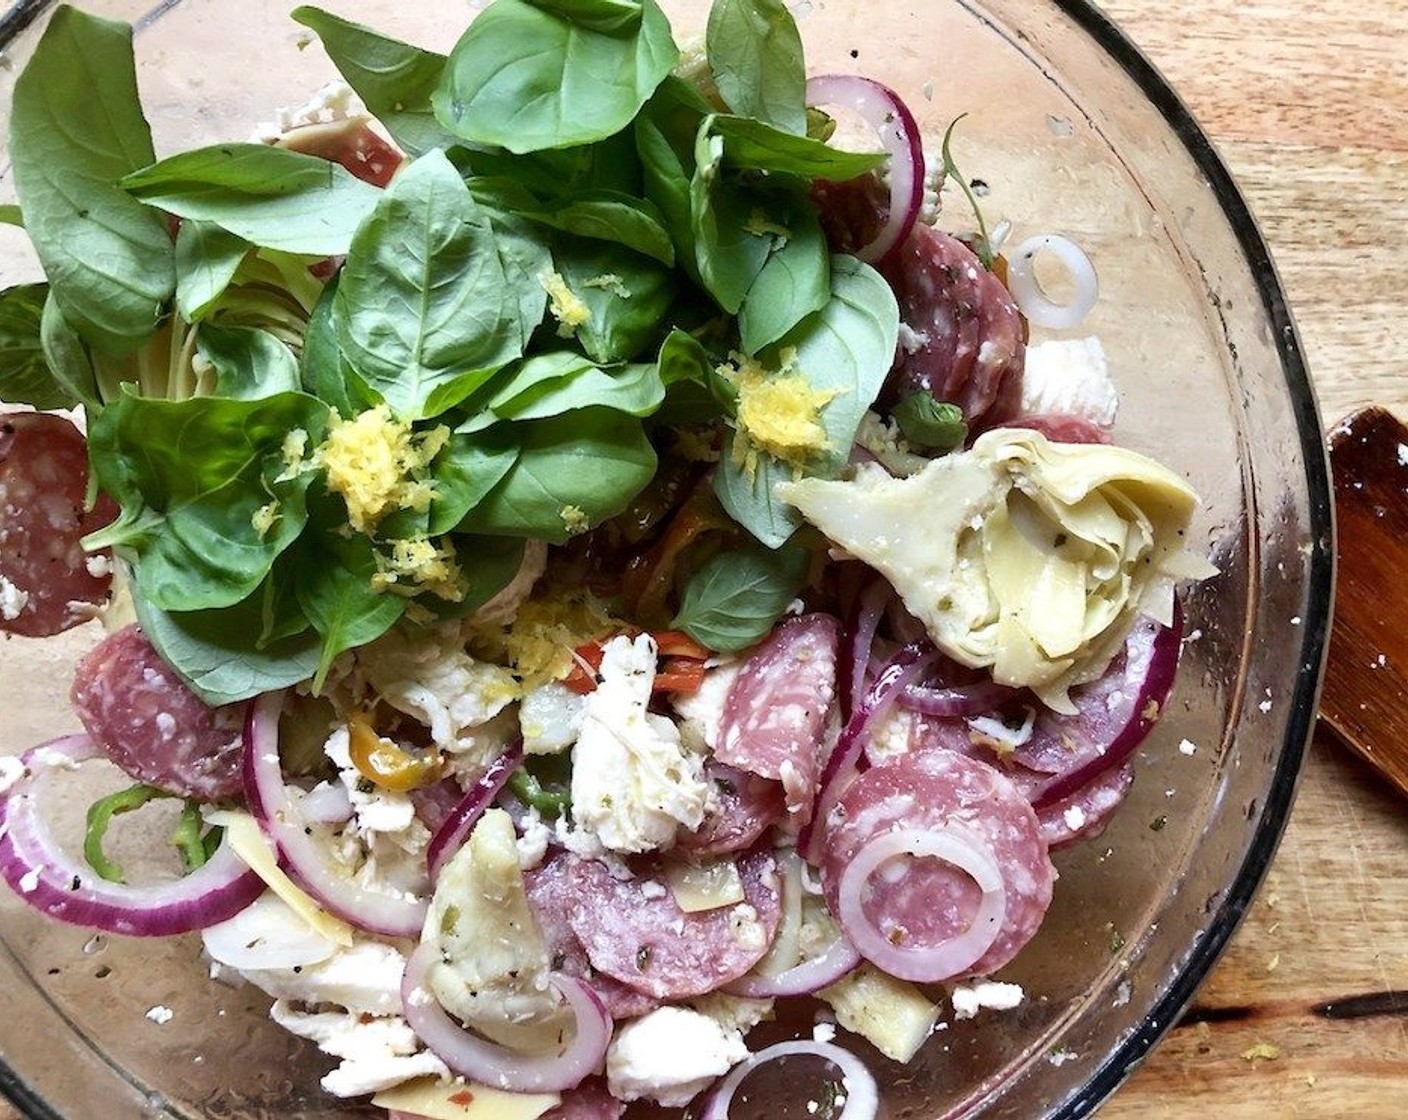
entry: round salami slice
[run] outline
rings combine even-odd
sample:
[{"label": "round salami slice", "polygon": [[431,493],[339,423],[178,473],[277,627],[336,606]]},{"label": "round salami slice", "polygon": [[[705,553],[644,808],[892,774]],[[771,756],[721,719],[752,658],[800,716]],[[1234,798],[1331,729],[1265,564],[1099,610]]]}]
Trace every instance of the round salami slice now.
[{"label": "round salami slice", "polygon": [[1042,837],[1052,851],[1081,839],[1089,839],[1099,835],[1127,794],[1133,782],[1134,772],[1132,763],[1126,762],[1099,775],[1090,783],[1061,800],[1037,810]]},{"label": "round salami slice", "polygon": [[277,146],[338,163],[357,178],[378,187],[386,187],[404,161],[403,154],[368,125],[364,120],[349,118],[343,120],[299,126],[287,132],[277,140]]},{"label": "round salami slice", "polygon": [[681,999],[710,992],[743,975],[764,956],[773,939],[781,915],[781,893],[773,854],[759,851],[738,861],[745,901],[738,904],[687,914],[660,883],[644,878],[617,879],[605,865],[595,860],[578,860],[572,868],[579,901],[568,917],[594,968],[661,1000]]},{"label": "round salami slice", "polygon": [[1007,426],[1036,430],[1052,442],[1084,444],[1110,444],[1111,438],[1110,431],[1094,421],[1082,416],[1062,413],[1027,414],[1006,421]]},{"label": "round salami slice", "polygon": [[714,784],[715,795],[699,828],[692,832],[680,831],[675,838],[678,850],[695,855],[716,855],[747,850],[773,825],[781,821],[788,813],[782,783],[721,764],[713,758],[705,764],[705,777]]},{"label": "round salami slice", "polygon": [[1008,290],[959,239],[921,223],[881,268],[897,296],[903,325],[902,343],[885,392],[895,402],[922,390],[960,407],[970,427],[979,430],[998,426],[1018,414],[1025,357],[1025,333],[1022,319]]},{"label": "round salami slice", "polygon": [[115,764],[138,780],[179,795],[206,802],[237,795],[243,788],[241,773],[244,704],[212,709],[196,696],[162,659],[135,623],[107,637],[78,662],[70,697],[85,728]]},{"label": "round salami slice", "polygon": [[588,1078],[575,1087],[562,1093],[560,1103],[544,1114],[541,1120],[619,1120],[626,1107],[624,1102],[612,1096],[604,1078],[594,1076]]},{"label": "round salami slice", "polygon": [[580,893],[572,870],[579,857],[559,850],[538,868],[525,873],[525,885],[530,903],[547,946],[552,970],[588,981],[598,994],[613,1020],[619,1021],[645,1014],[659,1006],[659,1000],[610,976],[596,971],[591,965],[585,949],[573,929],[569,914],[581,905]]},{"label": "round salami slice", "polygon": [[[823,886],[833,913],[846,925],[848,915],[839,898],[840,881],[849,864],[871,841],[891,832],[915,832],[954,837],[995,865],[1003,887],[1004,905],[998,934],[974,962],[958,974],[987,975],[1010,961],[1035,933],[1050,903],[1055,875],[1035,812],[1016,785],[988,764],[945,750],[905,756],[863,772],[845,791],[827,821],[827,848],[821,867]],[[902,949],[939,947],[962,937],[973,927],[985,895],[973,875],[942,858],[925,856],[891,860],[878,866],[866,882],[859,901],[866,920],[889,943]]]},{"label": "round salami slice", "polygon": [[85,608],[102,602],[109,594],[110,580],[107,554],[88,555],[79,543],[85,535],[103,527],[116,516],[117,506],[104,495],[90,512],[85,509],[88,478],[86,439],[74,424],[61,416],[37,412],[0,413],[0,631],[34,637],[50,636],[73,627],[91,616]]},{"label": "round salami slice", "polygon": [[727,695],[714,756],[722,762],[745,771],[782,782],[791,819],[798,828],[807,821],[816,792],[825,727],[836,693],[839,622],[832,616],[817,613],[786,619],[751,653]]}]

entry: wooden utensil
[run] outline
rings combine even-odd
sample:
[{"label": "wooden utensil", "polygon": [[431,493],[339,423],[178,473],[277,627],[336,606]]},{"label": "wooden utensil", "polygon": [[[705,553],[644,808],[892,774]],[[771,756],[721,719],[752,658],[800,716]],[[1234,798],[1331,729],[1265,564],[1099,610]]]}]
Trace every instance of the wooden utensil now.
[{"label": "wooden utensil", "polygon": [[1340,738],[1408,796],[1408,428],[1382,407],[1368,407],[1349,416],[1329,433],[1337,521],[1338,559],[1335,610],[1319,715]]}]

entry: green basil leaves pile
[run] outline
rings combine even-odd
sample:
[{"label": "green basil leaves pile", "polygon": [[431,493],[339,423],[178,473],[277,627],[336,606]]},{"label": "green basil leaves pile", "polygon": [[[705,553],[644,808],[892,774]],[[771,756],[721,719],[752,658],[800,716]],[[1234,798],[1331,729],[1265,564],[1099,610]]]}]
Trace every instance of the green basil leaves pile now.
[{"label": "green basil leaves pile", "polygon": [[[679,623],[716,649],[740,649],[765,634],[802,584],[805,552],[788,543],[799,523],[770,488],[795,469],[766,456],[732,456],[737,396],[717,370],[732,358],[801,373],[818,393],[827,443],[807,469],[829,475],[842,468],[858,423],[880,389],[894,353],[898,314],[887,284],[856,258],[830,255],[809,191],[814,179],[844,180],[875,170],[883,156],[833,149],[810,124],[800,37],[782,0],[715,0],[702,57],[684,60],[656,0],[494,0],[445,56],[398,41],[314,7],[294,11],[409,158],[383,190],[330,161],[277,146],[232,141],[158,160],[137,94],[130,28],[61,5],[15,87],[10,146],[24,223],[48,280],[0,292],[0,397],[41,407],[87,406],[94,480],[121,503],[121,517],[89,543],[113,547],[132,570],[139,616],[152,641],[209,703],[229,702],[324,673],[338,653],[374,639],[404,616],[432,620],[472,611],[513,578],[528,539],[559,543],[622,512],[652,480],[668,425],[722,424],[726,436],[714,484],[725,511],[756,541],[701,568],[686,588]],[[359,533],[312,452],[339,423],[375,407],[436,447],[423,469],[433,494],[427,509],[401,509]],[[431,539],[452,553],[462,574],[456,599],[375,589],[381,555],[398,544]]]}]

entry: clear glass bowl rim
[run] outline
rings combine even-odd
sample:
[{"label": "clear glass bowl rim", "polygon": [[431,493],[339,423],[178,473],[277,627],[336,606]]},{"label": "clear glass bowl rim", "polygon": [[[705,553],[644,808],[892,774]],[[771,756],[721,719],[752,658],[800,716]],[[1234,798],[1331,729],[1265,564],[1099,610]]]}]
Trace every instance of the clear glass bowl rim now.
[{"label": "clear glass bowl rim", "polygon": [[[1128,1078],[1172,1025],[1222,953],[1245,914],[1274,857],[1293,803],[1303,757],[1314,727],[1328,638],[1334,582],[1333,498],[1321,424],[1302,347],[1270,250],[1231,172],[1187,106],[1155,66],[1103,11],[1087,0],[1053,0],[1058,8],[1081,28],[1131,79],[1165,120],[1209,184],[1247,264],[1270,327],[1285,378],[1300,445],[1305,454],[1308,531],[1316,546],[1308,552],[1306,580],[1308,613],[1286,734],[1266,796],[1260,823],[1237,874],[1225,892],[1207,930],[1140,1027],[1114,1048],[1078,1093],[1067,1099],[1047,1120],[1075,1120],[1087,1116]],[[66,1120],[42,1101],[1,1058],[0,1091],[28,1120]],[[57,0],[18,0],[0,15],[0,47],[6,44],[48,10]],[[137,25],[153,21],[180,0],[159,0]]]}]

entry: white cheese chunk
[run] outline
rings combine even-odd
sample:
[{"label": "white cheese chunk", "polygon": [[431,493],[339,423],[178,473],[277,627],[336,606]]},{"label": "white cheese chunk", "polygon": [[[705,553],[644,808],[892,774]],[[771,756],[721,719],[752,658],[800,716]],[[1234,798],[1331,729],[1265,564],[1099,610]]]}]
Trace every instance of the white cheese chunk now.
[{"label": "white cheese chunk", "polygon": [[1010,1010],[1020,1005],[1024,997],[1023,989],[1017,984],[983,980],[958,986],[950,993],[956,1019],[963,1020],[975,1017],[980,1009],[1001,1010]]},{"label": "white cheese chunk", "polygon": [[595,835],[606,849],[623,854],[670,848],[680,825],[693,831],[702,822],[711,788],[703,776],[701,757],[685,749],[673,721],[648,712],[655,672],[656,644],[647,634],[632,639],[623,635],[606,642],[599,672],[600,684],[587,698],[581,732],[573,751],[572,812],[577,826]]},{"label": "white cheese chunk", "polygon": [[1108,429],[1115,422],[1119,402],[1118,393],[1108,371],[1108,365],[1102,345],[1096,337],[1072,339],[1052,339],[1031,345],[1027,348],[1020,411],[1028,415],[1056,413],[1078,416]]},{"label": "white cheese chunk", "polygon": [[322,1078],[321,1085],[327,1092],[340,1097],[353,1097],[377,1092],[419,1077],[448,1078],[449,1072],[442,1061],[431,1052],[421,1049],[419,1039],[400,1016],[378,1018],[343,1012],[302,1012],[285,1000],[276,1000],[271,1009],[270,1017],[287,1031],[315,1042],[322,1051],[341,1060],[339,1066]]},{"label": "white cheese chunk", "polygon": [[666,1107],[681,1107],[749,1054],[739,1031],[726,1027],[715,1018],[683,1008],[666,1005],[620,1027],[607,1052],[606,1069],[609,1089],[614,1097],[627,1101],[649,1098]]}]

